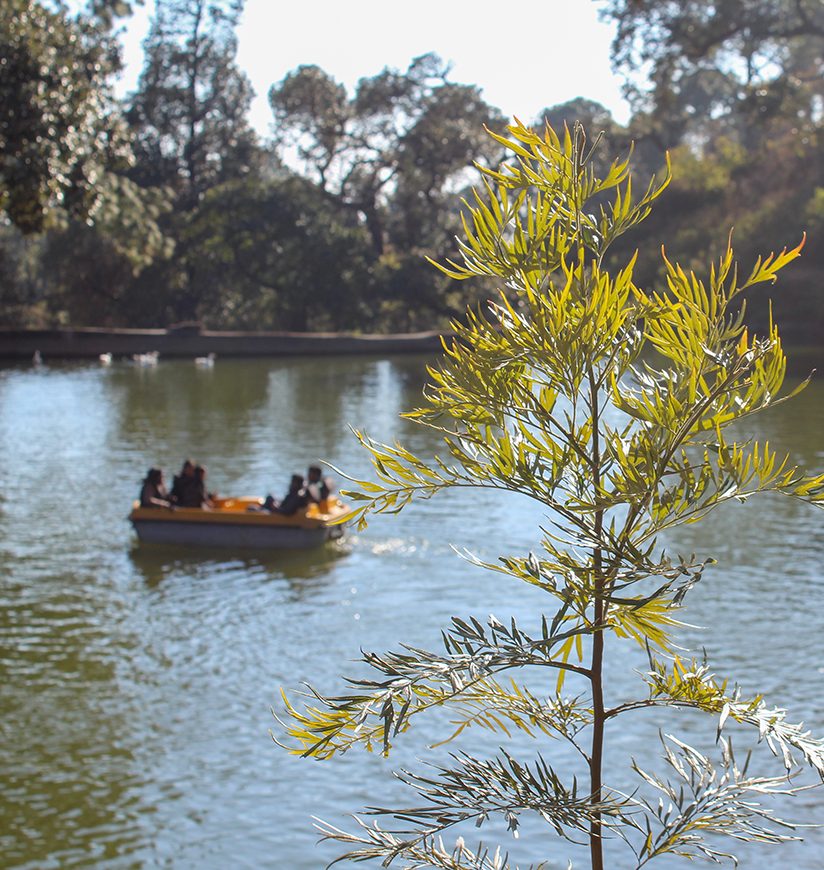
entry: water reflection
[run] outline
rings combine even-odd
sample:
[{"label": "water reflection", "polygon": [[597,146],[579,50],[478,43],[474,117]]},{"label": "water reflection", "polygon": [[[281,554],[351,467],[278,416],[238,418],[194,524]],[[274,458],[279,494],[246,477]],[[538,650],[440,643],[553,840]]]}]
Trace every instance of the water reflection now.
[{"label": "water reflection", "polygon": [[203,369],[193,365],[190,360],[163,360],[155,367],[144,368],[125,364],[112,366],[106,381],[114,393],[123,399],[123,425],[127,427],[142,419],[165,419],[184,426],[187,421],[200,422],[204,416],[211,420],[229,422],[237,416],[246,416],[265,401],[267,393],[267,370],[254,361],[235,359],[222,361],[213,368]]},{"label": "water reflection", "polygon": [[297,595],[308,594],[332,573],[337,563],[351,552],[350,545],[344,539],[308,549],[259,550],[246,550],[240,555],[227,556],[225,550],[206,548],[195,551],[167,545],[135,543],[129,551],[129,558],[134,568],[143,578],[148,588],[152,589],[171,579],[190,578],[196,582],[198,577],[223,574],[228,577],[236,573],[265,582],[286,580]]}]

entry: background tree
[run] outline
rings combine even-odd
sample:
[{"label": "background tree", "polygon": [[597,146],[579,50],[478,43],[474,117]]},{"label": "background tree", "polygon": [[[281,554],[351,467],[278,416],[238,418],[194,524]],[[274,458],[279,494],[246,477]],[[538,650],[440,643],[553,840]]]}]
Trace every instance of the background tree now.
[{"label": "background tree", "polygon": [[135,282],[144,270],[170,260],[175,250],[174,242],[162,229],[163,218],[170,211],[171,203],[163,190],[141,188],[125,176],[112,176],[109,181],[109,191],[97,211],[94,224],[72,219],[46,233],[42,242],[42,258],[49,266],[43,277],[50,308],[59,322],[128,327],[139,324],[155,326],[157,322],[156,304],[151,294],[135,293]]},{"label": "background tree", "polygon": [[818,0],[729,0],[723,3],[700,0],[681,4],[639,0],[605,0],[601,15],[617,27],[611,51],[614,64],[628,76],[627,92],[637,112],[651,112],[670,125],[665,148],[679,143],[688,132],[706,142],[714,135],[735,130],[743,145],[751,147],[765,135],[764,127],[777,116],[792,120],[791,125],[807,125],[820,115],[824,84],[824,8]]},{"label": "background tree", "polygon": [[[493,282],[476,281],[470,295],[424,264],[424,258],[454,259],[471,162],[493,168],[502,156],[498,143],[482,134],[482,125],[501,127],[503,119],[474,85],[453,83],[448,65],[432,53],[414,59],[405,71],[389,69],[360,80],[352,96],[319,67],[301,66],[268,92],[276,123],[271,147],[261,148],[247,121],[252,89],[234,61],[241,3],[230,0],[163,0],[157,4],[138,90],[128,100],[129,129],[124,128],[110,85],[120,65],[113,26],[130,8],[120,0],[95,0],[74,16],[58,1],[9,0],[0,15],[3,63],[0,70],[0,213],[25,234],[48,234],[23,245],[14,231],[0,234],[7,286],[3,288],[0,315],[9,323],[131,323],[155,326],[202,317],[214,325],[302,323],[388,331],[443,328],[470,303],[490,297]],[[636,111],[626,126],[616,124],[604,107],[583,97],[544,110],[537,125],[582,122],[602,132],[607,154],[623,150],[633,141],[635,166],[648,175],[661,170],[672,148],[683,170],[659,208],[657,221],[640,227],[636,274],[642,283],[665,279],[665,266],[654,253],[665,238],[672,255],[688,265],[705,263],[730,224],[741,256],[755,257],[764,236],[786,246],[819,223],[824,176],[821,145],[824,96],[821,5],[810,0],[737,0],[719,5],[703,0],[682,4],[599,0],[604,15],[618,26],[612,59],[629,78]],[[819,346],[824,330],[824,299],[817,291],[824,268],[824,248],[810,245],[803,266],[791,272],[774,307],[791,341]],[[255,214],[278,238],[249,232],[257,265],[215,253],[238,237],[215,209],[222,201],[240,217]],[[307,209],[319,223],[303,240],[314,256],[290,287],[285,279],[303,259],[297,248],[304,230],[287,222]],[[342,275],[334,290],[325,274],[316,275],[312,300],[293,291],[321,260]],[[756,296],[746,316],[752,328],[766,329],[771,317],[767,299]],[[608,254],[619,262],[632,252],[620,238]],[[284,162],[306,183],[285,183]]]},{"label": "background tree", "polygon": [[240,0],[159,0],[144,47],[145,62],[136,93],[131,97],[128,118],[135,137],[136,168],[133,176],[144,186],[170,186],[175,192],[178,207],[191,210],[210,187],[247,173],[254,161],[256,137],[248,122],[248,113],[253,94],[248,78],[237,67],[235,61],[237,46],[235,31],[242,9]]},{"label": "background tree", "polygon": [[166,224],[166,232],[176,241],[176,260],[164,262],[155,276],[168,288],[165,309],[174,321],[199,318],[203,289],[184,243],[187,225],[196,219],[196,212],[209,189],[247,175],[257,165],[259,154],[256,138],[247,118],[253,93],[247,77],[235,65],[237,45],[235,30],[244,5],[238,0],[159,0],[144,47],[147,59],[127,115],[135,138],[136,167],[131,176],[143,187],[168,187],[172,192],[174,207]]},{"label": "background tree", "polygon": [[[824,507],[824,475],[807,475],[768,447],[731,432],[731,426],[778,402],[787,363],[774,325],[762,337],[750,335],[739,313],[743,291],[769,281],[800,254],[802,245],[757,259],[750,270],[737,267],[729,246],[702,277],[665,258],[666,289],[644,291],[633,279],[634,257],[607,271],[604,256],[614,241],[644,219],[668,181],[652,182],[636,200],[627,161],[615,160],[602,177],[594,171],[581,127],[559,139],[549,127],[542,136],[520,125],[495,138],[513,157],[498,170],[486,170],[461,243],[462,261],[441,268],[455,279],[493,278],[509,289],[484,314],[470,312],[431,378],[424,406],[406,416],[441,433],[446,456],[430,460],[358,434],[371,456],[377,481],[358,481],[356,516],[402,510],[415,498],[428,498],[450,488],[483,487],[527,496],[546,512],[533,552],[505,554],[491,564],[467,554],[468,562],[542,589],[556,609],[526,628],[514,620],[453,618],[441,652],[413,649],[362,655],[368,674],[351,681],[352,691],[328,698],[311,689],[304,709],[287,704],[294,753],[325,759],[358,745],[390,752],[393,742],[433,708],[446,708],[453,738],[474,725],[508,737],[515,728],[537,738],[558,738],[574,751],[585,786],[559,772],[543,754],[524,762],[503,747],[492,759],[457,752],[427,775],[404,770],[399,777],[417,793],[415,803],[399,808],[372,807],[355,834],[323,824],[324,835],[347,845],[350,860],[407,861],[404,866],[505,870],[510,862],[495,845],[468,846],[463,834],[495,817],[517,834],[524,816],[533,816],[561,838],[588,840],[591,868],[603,870],[605,837],[616,833],[633,852],[637,869],[666,853],[717,860],[729,856],[706,833],[777,844],[788,836],[763,802],[766,795],[793,792],[785,776],[755,776],[737,763],[725,731],[734,721],[767,743],[789,774],[797,754],[824,780],[824,743],[786,720],[786,713],[714,676],[706,661],[686,658],[675,640],[679,609],[711,560],[670,556],[660,542],[673,527],[701,520],[718,507],[769,490]],[[641,783],[630,795],[603,781],[607,730],[625,714],[652,709],[663,728],[668,708],[689,708],[716,716],[717,761],[673,736],[662,736],[667,776],[648,770],[646,760],[632,762]],[[638,643],[650,658],[641,695],[625,697],[608,681],[607,652],[623,642]],[[544,840],[535,846],[541,860],[547,857]]]},{"label": "background tree", "polygon": [[42,267],[42,237],[24,233],[12,224],[0,225],[0,324],[7,327],[42,326],[49,322],[50,312]]},{"label": "background tree", "polygon": [[272,180],[247,179],[228,182],[209,191],[187,229],[183,240],[189,267],[203,291],[200,309],[205,322],[237,328],[255,329],[264,324],[270,328],[302,331],[367,328],[373,318],[370,295],[372,258],[368,235],[350,211],[341,208],[307,180],[289,174]]},{"label": "background tree", "polygon": [[[824,6],[803,0],[741,0],[716,4],[701,0],[684,4],[610,1],[603,4],[602,15],[617,26],[612,52],[614,65],[626,74],[635,112],[629,129],[645,157],[657,153],[662,163],[665,148],[681,147],[677,157],[684,170],[659,211],[659,221],[641,229],[642,257],[637,266],[643,281],[662,276],[661,264],[642,253],[651,250],[666,237],[670,252],[686,263],[705,262],[717,234],[734,224],[737,247],[743,256],[756,256],[761,238],[769,237],[786,246],[810,227],[816,191],[824,185],[824,164],[821,159],[824,52]],[[795,343],[818,344],[824,325],[824,305],[816,288],[824,262],[819,246],[811,246],[802,268],[794,270],[774,302],[776,315],[786,324],[786,336]],[[752,327],[766,329],[772,315],[764,296],[755,299],[747,316]]]},{"label": "background tree", "polygon": [[[448,82],[449,68],[433,53],[414,59],[404,74],[387,68],[375,77],[361,79],[351,100],[344,89],[316,66],[300,67],[268,92],[274,115],[276,138],[282,148],[295,147],[308,175],[325,192],[360,215],[368,227],[376,256],[382,255],[388,246],[403,249],[425,243],[431,228],[425,225],[436,212],[439,199],[475,159],[492,158],[489,142],[481,142],[477,131],[485,124],[501,123],[500,113],[483,102],[478,88]],[[387,227],[386,203],[397,196],[394,222]]]},{"label": "background tree", "polygon": [[[686,145],[672,151],[681,171],[656,209],[656,221],[643,224],[631,240],[619,240],[610,256],[618,258],[629,256],[638,245],[639,251],[635,272],[641,282],[665,281],[665,269],[656,253],[663,244],[687,266],[697,268],[711,256],[719,234],[734,225],[733,237],[742,258],[754,259],[759,253],[758,239],[770,235],[785,246],[806,232],[816,238],[815,192],[824,186],[824,166],[819,161],[821,133],[810,136],[806,145],[800,150],[787,138],[777,138],[762,150],[750,151],[728,139],[721,139],[700,155]],[[794,345],[820,346],[820,337],[824,332],[824,300],[818,289],[824,262],[824,252],[813,243],[805,253],[804,260],[783,279],[780,291],[770,299],[765,292],[755,292],[745,315],[749,327],[764,332],[773,318],[783,322],[785,338]]]},{"label": "background tree", "polygon": [[466,300],[448,282],[424,266],[424,256],[446,257],[455,255],[454,240],[460,229],[458,207],[467,182],[467,172],[475,159],[492,166],[500,158],[500,148],[481,132],[483,124],[500,125],[503,117],[483,100],[477,87],[450,82],[448,66],[435,54],[415,58],[404,73],[387,68],[374,77],[361,79],[351,99],[343,88],[317,66],[300,67],[268,92],[274,115],[276,141],[282,154],[295,153],[303,175],[315,183],[339,208],[351,211],[368,229],[374,260],[373,328],[411,330],[445,327],[449,319],[462,313]]},{"label": "background tree", "polygon": [[105,18],[81,14],[71,17],[62,3],[41,3],[30,0],[7,0],[0,16],[0,208],[23,233],[42,232],[57,207],[82,218],[92,215],[106,191],[106,170],[126,167],[131,153],[118,108],[113,100],[112,77],[120,69],[119,48],[111,34],[112,8],[104,3]]}]

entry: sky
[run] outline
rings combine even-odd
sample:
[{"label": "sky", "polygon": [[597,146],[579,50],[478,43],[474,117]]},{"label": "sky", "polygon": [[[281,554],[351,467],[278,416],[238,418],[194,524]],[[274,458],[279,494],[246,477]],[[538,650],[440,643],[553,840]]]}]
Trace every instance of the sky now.
[{"label": "sky", "polygon": [[[359,78],[375,76],[386,67],[405,71],[414,57],[433,51],[452,64],[451,81],[480,86],[485,101],[509,116],[530,122],[545,108],[580,96],[599,101],[623,124],[629,119],[629,110],[620,93],[620,79],[610,70],[609,51],[613,28],[599,21],[594,0],[523,0],[509,4],[500,0],[418,0],[414,3],[398,3],[391,0],[317,0],[284,2],[280,0],[247,0],[238,31],[238,66],[247,73],[257,94],[251,110],[251,124],[265,137],[270,131],[272,118],[267,99],[268,89],[302,64],[316,64],[352,93]],[[142,43],[155,2],[148,0],[130,20],[124,38],[126,69],[118,90],[124,94],[135,87],[142,64]]]}]

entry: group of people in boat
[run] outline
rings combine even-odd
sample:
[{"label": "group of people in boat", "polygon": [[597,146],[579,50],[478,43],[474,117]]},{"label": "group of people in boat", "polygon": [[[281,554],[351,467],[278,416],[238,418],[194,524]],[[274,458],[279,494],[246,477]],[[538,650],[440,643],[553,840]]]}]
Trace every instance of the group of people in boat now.
[{"label": "group of people in boat", "polygon": [[286,495],[279,500],[268,494],[260,510],[290,515],[312,503],[318,504],[327,499],[331,492],[331,483],[329,478],[324,478],[320,467],[314,465],[309,467],[306,479],[301,474],[292,474]]},{"label": "group of people in boat", "polygon": [[[162,469],[151,467],[142,483],[140,498],[141,507],[172,509],[176,507],[210,509],[214,504],[215,495],[206,489],[206,468],[186,458],[179,474],[174,476],[172,490],[167,490]],[[267,494],[260,511],[291,515],[313,503],[319,504],[327,499],[332,490],[331,480],[323,476],[321,467],[312,464],[308,469],[306,478],[299,474],[292,474],[287,492],[281,500]]]},{"label": "group of people in boat", "polygon": [[141,507],[161,507],[166,508],[177,507],[196,508],[211,507],[214,495],[208,492],[206,486],[206,468],[189,459],[185,459],[179,474],[174,476],[171,491],[166,488],[163,471],[156,467],[151,467],[142,483],[140,498]]}]

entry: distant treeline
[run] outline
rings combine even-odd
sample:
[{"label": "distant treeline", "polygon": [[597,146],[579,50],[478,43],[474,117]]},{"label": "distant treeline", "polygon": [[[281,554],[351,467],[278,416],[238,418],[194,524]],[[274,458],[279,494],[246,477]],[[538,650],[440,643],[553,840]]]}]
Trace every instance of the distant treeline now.
[{"label": "distant treeline", "polygon": [[[453,282],[426,261],[455,259],[463,199],[480,180],[474,164],[495,169],[503,151],[483,127],[505,134],[507,117],[484,101],[478,86],[452,82],[448,65],[432,53],[413,59],[405,71],[384,69],[349,92],[317,66],[300,66],[269,89],[273,136],[263,142],[248,123],[252,86],[236,64],[236,30],[243,4],[238,0],[157,0],[137,89],[124,100],[115,100],[112,84],[121,64],[116,32],[131,9],[123,0],[97,0],[75,15],[59,3],[6,0],[0,20],[0,326],[47,328],[58,326],[159,327],[194,320],[211,329],[392,332],[443,329],[473,301],[483,302],[495,288],[490,282]],[[757,250],[795,244],[805,231],[810,243],[774,293],[773,311],[788,339],[814,344],[824,337],[824,151],[824,5],[793,0],[748,0],[664,5],[657,0],[600,0],[601,14],[617,27],[611,61],[626,80],[634,116],[624,127],[603,106],[583,97],[542,111],[534,125],[583,122],[605,172],[611,159],[634,147],[637,186],[672,162],[675,178],[651,220],[627,236],[618,256],[629,258],[637,248],[636,282],[650,287],[663,281],[661,250],[705,278],[726,247],[730,226],[738,259],[747,270]],[[748,314],[757,329],[769,325],[768,296],[762,291]],[[581,63],[589,47],[581,40]]]}]

